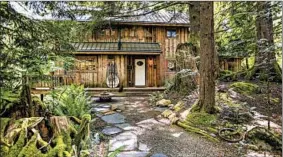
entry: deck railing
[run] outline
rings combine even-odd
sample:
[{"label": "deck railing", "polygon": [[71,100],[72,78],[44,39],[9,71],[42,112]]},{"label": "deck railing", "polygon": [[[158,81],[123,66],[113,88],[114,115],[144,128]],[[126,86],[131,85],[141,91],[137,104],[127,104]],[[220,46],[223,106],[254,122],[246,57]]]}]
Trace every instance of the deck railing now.
[{"label": "deck railing", "polygon": [[29,80],[33,82],[32,88],[49,88],[61,86],[68,85],[76,83],[75,80],[75,76],[61,75],[51,76],[53,75],[42,75],[44,76],[34,77],[30,77]]}]

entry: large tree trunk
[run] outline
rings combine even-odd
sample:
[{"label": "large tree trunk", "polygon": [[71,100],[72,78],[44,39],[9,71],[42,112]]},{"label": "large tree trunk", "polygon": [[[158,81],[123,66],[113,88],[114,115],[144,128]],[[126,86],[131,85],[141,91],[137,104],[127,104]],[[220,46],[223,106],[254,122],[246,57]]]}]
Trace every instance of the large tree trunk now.
[{"label": "large tree trunk", "polygon": [[195,56],[199,56],[200,34],[200,2],[194,1],[189,3],[189,11],[190,27],[190,33],[189,35],[190,41],[192,44],[192,53]]},{"label": "large tree trunk", "polygon": [[[256,20],[257,42],[257,51],[255,57],[255,63],[254,65],[247,75],[249,79],[258,77],[261,79],[265,79],[274,76],[275,81],[276,80],[281,80],[281,77],[282,73],[280,68],[277,62],[276,63],[276,58],[274,50],[273,28],[273,24],[271,6],[271,2],[257,2],[257,15]],[[269,76],[266,76],[267,73],[269,73]]]},{"label": "large tree trunk", "polygon": [[214,31],[213,8],[213,2],[200,2],[200,12],[201,10],[200,17],[200,78],[199,97],[199,101],[196,107],[196,111],[211,113],[215,113],[215,59],[214,36]]}]

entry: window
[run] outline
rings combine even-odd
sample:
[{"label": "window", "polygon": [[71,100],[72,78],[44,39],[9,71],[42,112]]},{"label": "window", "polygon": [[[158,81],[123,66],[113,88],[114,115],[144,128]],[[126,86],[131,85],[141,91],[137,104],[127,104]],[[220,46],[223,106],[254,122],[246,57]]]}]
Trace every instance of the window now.
[{"label": "window", "polygon": [[167,37],[171,38],[175,38],[177,34],[176,35],[176,30],[167,30]]}]

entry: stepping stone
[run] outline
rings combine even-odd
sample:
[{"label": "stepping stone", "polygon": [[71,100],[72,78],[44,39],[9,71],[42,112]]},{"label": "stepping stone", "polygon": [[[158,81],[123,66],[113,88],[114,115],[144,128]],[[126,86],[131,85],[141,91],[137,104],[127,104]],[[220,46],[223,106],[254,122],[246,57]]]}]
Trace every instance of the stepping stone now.
[{"label": "stepping stone", "polygon": [[157,107],[153,109],[156,111],[162,112],[169,108],[166,107]]},{"label": "stepping stone", "polygon": [[158,121],[164,124],[169,125],[171,124],[170,120],[166,118],[161,118],[163,119],[159,119]]},{"label": "stepping stone", "polygon": [[99,113],[95,113],[96,116],[98,117],[102,117],[103,115]]},{"label": "stepping stone", "polygon": [[110,108],[112,106],[108,104],[100,104],[99,107],[104,108]]},{"label": "stepping stone", "polygon": [[122,133],[116,136],[110,140],[109,145],[109,151],[114,151],[119,148],[123,146],[124,146],[124,150],[123,148],[122,151],[131,151],[136,149],[137,147],[137,136],[134,134],[130,132],[125,132],[123,133]]},{"label": "stepping stone", "polygon": [[167,157],[167,155],[159,153],[158,154],[154,154],[150,157]]},{"label": "stepping stone", "polygon": [[115,126],[120,128],[124,130],[131,130],[135,128],[128,123],[124,123],[122,124],[116,124]]},{"label": "stepping stone", "polygon": [[115,127],[107,127],[103,129],[102,132],[103,133],[107,135],[111,135],[116,134],[121,132],[123,131],[119,128]]},{"label": "stepping stone", "polygon": [[153,118],[150,119],[144,120],[140,122],[136,123],[136,124],[140,127],[151,130],[152,128],[153,127],[157,125],[165,125],[157,121]]},{"label": "stepping stone", "polygon": [[139,143],[139,145],[138,149],[141,151],[150,151],[150,149],[147,145],[143,143]]},{"label": "stepping stone", "polygon": [[128,151],[130,152],[122,152],[116,155],[118,156],[115,157],[145,157],[150,153],[146,152],[132,151]]},{"label": "stepping stone", "polygon": [[109,108],[97,107],[98,108],[94,108],[93,107],[92,112],[100,112],[104,113],[110,111],[110,109]]},{"label": "stepping stone", "polygon": [[122,115],[118,113],[113,113],[115,114],[107,115],[100,118],[107,123],[114,124],[125,123],[125,117]]}]

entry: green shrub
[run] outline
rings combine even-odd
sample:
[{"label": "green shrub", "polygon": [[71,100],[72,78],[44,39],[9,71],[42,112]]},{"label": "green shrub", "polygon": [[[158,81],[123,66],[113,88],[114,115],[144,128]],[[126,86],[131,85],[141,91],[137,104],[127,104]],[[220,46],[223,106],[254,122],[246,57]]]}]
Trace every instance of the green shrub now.
[{"label": "green shrub", "polygon": [[45,102],[52,113],[59,116],[67,115],[70,116],[81,117],[89,112],[89,105],[91,102],[90,96],[87,96],[83,86],[75,85],[71,85],[69,86],[65,86],[61,88],[55,90],[45,97],[44,102]]}]

